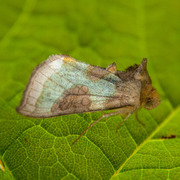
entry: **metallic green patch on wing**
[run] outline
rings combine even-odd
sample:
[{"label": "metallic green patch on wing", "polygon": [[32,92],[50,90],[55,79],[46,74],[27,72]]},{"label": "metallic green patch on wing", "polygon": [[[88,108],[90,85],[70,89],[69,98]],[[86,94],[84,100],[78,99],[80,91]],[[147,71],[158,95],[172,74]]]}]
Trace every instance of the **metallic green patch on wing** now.
[{"label": "metallic green patch on wing", "polygon": [[[105,108],[104,107],[104,103],[116,93],[116,83],[120,82],[121,81],[118,77],[102,68],[102,70],[100,67],[92,66],[88,64],[77,61],[71,61],[67,62],[63,62],[61,66],[58,71],[53,74],[45,81],[41,95],[40,95],[36,104],[37,107],[35,111],[37,113],[41,113],[47,111],[52,115],[50,116],[57,115],[55,111],[51,113],[51,108],[62,98],[68,95],[67,92],[72,88],[78,86],[83,86],[88,87],[89,93],[88,95],[84,95],[82,96],[87,96],[91,101],[92,102],[90,107],[88,111],[94,111]],[[93,67],[91,69],[95,67],[97,69],[96,71],[99,69],[104,72],[103,77],[99,77],[98,81],[94,81],[90,78],[88,77],[87,72],[89,67]],[[95,74],[91,73],[91,76],[95,76],[96,80],[98,77],[96,73]],[[79,97],[82,94],[78,94]]]}]

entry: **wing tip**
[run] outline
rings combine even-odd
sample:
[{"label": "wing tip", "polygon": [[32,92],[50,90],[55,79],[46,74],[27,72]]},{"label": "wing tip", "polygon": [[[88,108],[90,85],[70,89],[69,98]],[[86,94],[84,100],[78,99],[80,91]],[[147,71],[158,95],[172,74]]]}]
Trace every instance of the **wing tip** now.
[{"label": "wing tip", "polygon": [[27,112],[22,109],[24,109],[22,105],[19,105],[16,109],[16,111],[20,114],[24,116],[26,116],[33,117],[28,114],[30,113],[24,113]]}]

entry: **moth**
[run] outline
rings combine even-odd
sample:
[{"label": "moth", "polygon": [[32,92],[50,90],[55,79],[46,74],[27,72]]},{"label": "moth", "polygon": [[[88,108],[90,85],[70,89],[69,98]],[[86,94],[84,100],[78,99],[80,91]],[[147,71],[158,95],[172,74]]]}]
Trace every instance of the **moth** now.
[{"label": "moth", "polygon": [[79,61],[67,55],[53,55],[43,62],[34,69],[24,92],[21,103],[17,110],[21,115],[37,118],[46,118],[70,114],[89,112],[108,110],[114,110],[113,112],[107,113],[92,123],[74,142],[75,142],[90,128],[102,119],[118,114],[126,116],[117,128],[118,129],[129,116],[134,112],[143,107],[149,110],[154,108],[160,104],[160,97],[156,90],[152,85],[152,82],[147,70],[147,58],[143,59],[140,65],[136,64],[127,68],[125,71],[118,71],[115,63],[110,64],[107,68],[104,68],[87,64]]}]

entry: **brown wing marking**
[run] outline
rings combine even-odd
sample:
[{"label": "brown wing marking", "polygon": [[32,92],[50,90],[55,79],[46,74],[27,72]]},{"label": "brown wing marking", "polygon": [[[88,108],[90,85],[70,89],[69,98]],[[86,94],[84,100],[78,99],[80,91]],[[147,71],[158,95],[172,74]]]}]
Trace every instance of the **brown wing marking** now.
[{"label": "brown wing marking", "polygon": [[95,82],[103,78],[111,72],[109,72],[105,69],[97,66],[95,66],[89,65],[86,71],[86,73],[87,77],[93,81],[95,81]]},{"label": "brown wing marking", "polygon": [[[122,107],[132,105],[128,103],[127,97],[124,96],[120,98],[121,97],[106,97],[107,99],[107,101],[101,104],[103,105],[98,107],[94,109],[91,105],[98,102],[98,98],[97,101],[92,102],[91,98],[89,97],[94,96],[90,94],[88,87],[83,85],[81,87],[80,85],[74,87],[69,90],[65,91],[64,95],[59,99],[55,102],[55,103],[51,108],[51,112],[53,116],[69,114],[81,113],[85,112],[89,112],[101,110],[112,109],[116,109]],[[102,96],[97,96],[100,97]]]},{"label": "brown wing marking", "polygon": [[90,96],[86,96],[89,95],[90,95],[89,90],[87,86],[76,86],[65,92],[63,97],[58,100],[57,101],[52,107],[51,110],[52,113],[56,115],[57,114],[67,114],[78,113],[85,112],[89,111],[89,109],[91,105],[92,102],[91,101]]}]

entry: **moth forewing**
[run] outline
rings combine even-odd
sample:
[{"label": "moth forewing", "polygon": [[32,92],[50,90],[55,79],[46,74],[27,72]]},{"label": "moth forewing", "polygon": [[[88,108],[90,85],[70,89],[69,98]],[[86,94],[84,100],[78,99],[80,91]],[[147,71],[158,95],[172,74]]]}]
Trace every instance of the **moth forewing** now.
[{"label": "moth forewing", "polygon": [[[25,89],[21,103],[17,110],[21,114],[25,116],[41,118],[45,118],[70,114],[116,109],[116,111],[103,116],[88,127],[87,130],[103,118],[118,114],[125,114],[126,116],[123,122],[136,110],[143,106],[148,109],[156,107],[160,102],[159,96],[153,87],[146,67],[147,63],[145,58],[140,65],[135,65],[130,67],[125,71],[118,71],[115,63],[109,65],[106,69],[97,66],[93,66],[76,60],[66,55],[53,55],[36,67],[31,76],[28,84]],[[87,131],[86,129],[78,139]]]}]

